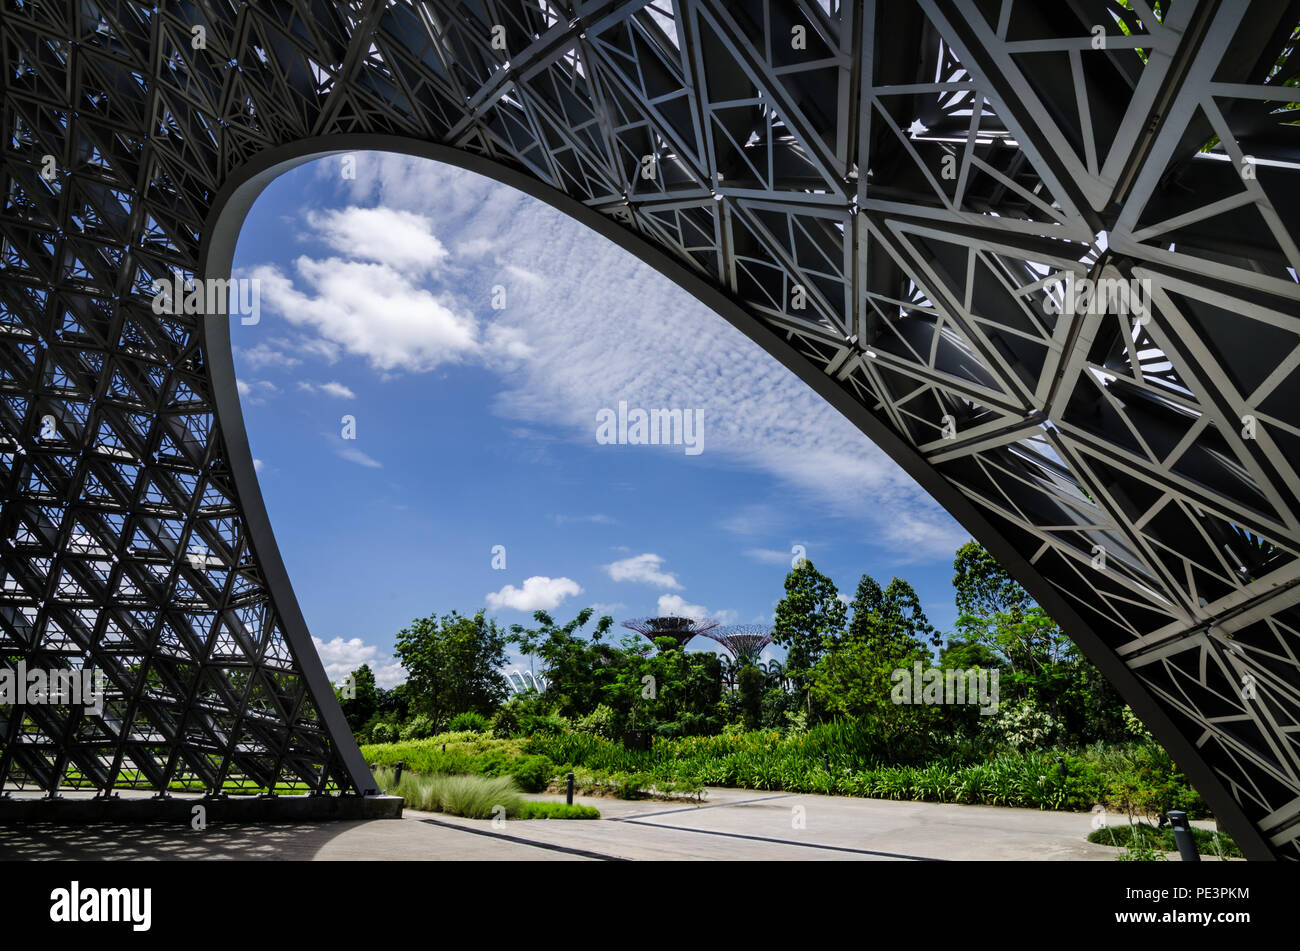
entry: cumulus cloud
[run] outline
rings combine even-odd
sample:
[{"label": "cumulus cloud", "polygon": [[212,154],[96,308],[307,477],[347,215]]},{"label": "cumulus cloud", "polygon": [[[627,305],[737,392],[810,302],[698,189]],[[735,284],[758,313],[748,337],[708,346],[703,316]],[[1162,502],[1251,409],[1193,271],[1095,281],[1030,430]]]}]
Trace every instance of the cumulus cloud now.
[{"label": "cumulus cloud", "polygon": [[331,682],[339,683],[350,673],[367,664],[375,675],[377,687],[390,689],[407,680],[407,673],[395,659],[374,645],[367,644],[359,638],[344,639],[338,636],[327,642],[313,635],[312,639]]},{"label": "cumulus cloud", "polygon": [[541,610],[550,611],[559,606],[566,598],[580,594],[583,589],[574,581],[568,577],[553,578],[542,576],[534,576],[525,580],[520,588],[508,584],[496,592],[489,592],[486,596],[487,607],[495,611],[505,608],[526,612]]},{"label": "cumulus cloud", "polygon": [[665,559],[655,553],[644,553],[616,561],[604,567],[611,580],[638,582],[680,591],[682,587],[673,573],[660,570]]},{"label": "cumulus cloud", "polygon": [[724,623],[729,623],[734,620],[735,612],[730,610],[711,612],[704,606],[686,602],[681,596],[674,594],[664,594],[658,597],[657,605],[658,615],[662,617],[669,616],[684,617],[696,620],[710,618]]},{"label": "cumulus cloud", "polygon": [[383,206],[370,208],[350,207],[322,212],[310,212],[307,218],[309,224],[332,249],[349,257],[383,264],[412,275],[421,275],[435,269],[444,262],[449,252],[433,232],[431,221],[425,216],[408,211]]},{"label": "cumulus cloud", "polygon": [[295,325],[310,330],[349,353],[365,358],[373,368],[384,371],[427,371],[447,362],[456,362],[478,349],[477,324],[472,315],[463,313],[430,291],[413,283],[409,275],[390,265],[335,258],[318,260],[302,255],[295,260],[295,270],[306,292],[272,265],[257,266],[250,273],[261,282],[262,299]]}]

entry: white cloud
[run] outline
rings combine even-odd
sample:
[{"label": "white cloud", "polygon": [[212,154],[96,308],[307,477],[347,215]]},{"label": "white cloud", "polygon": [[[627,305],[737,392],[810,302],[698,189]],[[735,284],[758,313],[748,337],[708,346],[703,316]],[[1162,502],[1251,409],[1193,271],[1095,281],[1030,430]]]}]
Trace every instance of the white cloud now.
[{"label": "white cloud", "polygon": [[541,275],[527,268],[512,264],[508,264],[506,267],[507,274],[530,285],[541,285],[545,283],[545,278]]},{"label": "white cloud", "polygon": [[682,587],[673,573],[660,570],[664,560],[661,556],[651,553],[642,553],[604,566],[607,573],[612,580],[639,582],[680,591]]},{"label": "white cloud", "polygon": [[534,576],[525,580],[520,589],[508,584],[496,592],[486,594],[487,607],[495,611],[507,608],[527,612],[539,610],[552,610],[557,607],[568,597],[580,594],[583,589],[574,581],[566,577],[552,578],[541,576]]},{"label": "white cloud", "polygon": [[783,514],[771,505],[760,503],[746,505],[738,511],[719,520],[718,526],[735,535],[757,535],[770,534],[778,530],[784,520]]},{"label": "white cloud", "polygon": [[343,384],[335,381],[329,381],[319,386],[320,391],[332,396],[349,399],[355,399],[355,394],[350,388]]},{"label": "white cloud", "polygon": [[497,247],[498,242],[492,238],[478,237],[463,242],[455,247],[456,258],[475,258],[483,256]]},{"label": "white cloud", "polygon": [[[402,156],[365,153],[367,174],[347,183],[353,205],[374,204],[412,217],[369,217],[354,211],[325,221],[330,246],[353,260],[300,261],[296,280],[311,287],[310,295],[276,282],[263,283],[263,302],[283,303],[288,319],[330,345],[367,359],[377,370],[426,370],[443,363],[475,359],[505,375],[494,410],[521,423],[558,426],[576,442],[594,446],[595,411],[626,399],[631,406],[699,409],[708,431],[707,451],[692,465],[737,464],[768,473],[791,498],[791,505],[754,506],[723,517],[726,530],[753,536],[794,533],[784,513],[801,502],[829,516],[860,522],[863,541],[914,558],[949,558],[968,536],[901,468],[802,382],[728,323],[630,254],[544,204],[470,172]],[[374,232],[384,220],[416,234],[437,224],[439,244],[456,252],[380,255],[378,239],[359,250],[347,242]],[[424,267],[426,257],[439,278],[447,275],[485,299],[463,305],[411,283],[402,268]],[[507,286],[509,306],[500,312],[487,309],[485,289],[498,282]],[[483,322],[463,312],[472,305]]]},{"label": "white cloud", "polygon": [[533,348],[528,345],[524,331],[520,328],[512,327],[499,323],[494,323],[487,328],[485,335],[485,345],[488,352],[499,363],[503,365],[516,364],[533,356]]},{"label": "white cloud", "polygon": [[627,608],[626,604],[621,602],[609,603],[597,602],[589,605],[593,612],[593,617],[597,619],[604,615],[614,615],[614,614]]},{"label": "white cloud", "polygon": [[237,391],[241,397],[241,401],[248,405],[262,405],[266,400],[257,394],[264,393],[273,393],[278,391],[278,387],[273,382],[266,380],[237,380]]},{"label": "white cloud", "polygon": [[252,369],[259,369],[267,367],[287,368],[301,363],[300,359],[285,352],[284,348],[290,343],[286,340],[278,339],[271,341],[262,341],[250,348],[236,348],[242,363]]},{"label": "white cloud", "polygon": [[331,381],[321,384],[316,384],[306,381],[299,381],[298,388],[307,392],[319,392],[331,396],[349,399],[355,399],[355,393],[350,388],[343,384],[335,381]]},{"label": "white cloud", "polygon": [[789,565],[794,557],[794,552],[776,549],[755,548],[746,550],[742,553],[747,557],[762,564],[776,565],[781,564]]},{"label": "white cloud", "polygon": [[681,596],[674,594],[664,594],[659,596],[657,604],[658,615],[662,617],[667,616],[685,617],[697,620],[709,618],[716,620],[722,623],[730,623],[734,620],[735,612],[730,610],[710,612],[707,607],[686,602]]},{"label": "white cloud", "polygon": [[596,514],[574,516],[559,514],[553,516],[555,522],[559,525],[571,523],[584,523],[604,525],[613,525],[618,524],[616,519],[608,515],[601,513],[594,513]]},{"label": "white cloud", "polygon": [[337,455],[342,459],[370,468],[382,468],[382,463],[355,447],[347,446],[336,450]]},{"label": "white cloud", "polygon": [[299,255],[294,267],[308,294],[271,264],[260,266],[250,272],[261,281],[262,300],[295,325],[310,330],[353,355],[364,357],[376,370],[422,372],[473,354],[478,349],[477,324],[473,316],[461,312],[424,288],[414,285],[408,275],[389,265],[329,258],[322,261]]},{"label": "white cloud", "polygon": [[364,665],[369,665],[379,687],[389,690],[407,679],[407,673],[396,660],[373,645],[366,644],[359,638],[344,639],[338,636],[326,643],[314,635],[312,639],[331,682],[339,683],[350,673]]},{"label": "white cloud", "polygon": [[264,470],[265,464],[261,459],[255,458],[253,460],[253,465],[256,473],[260,473]]},{"label": "white cloud", "polygon": [[448,251],[432,232],[432,224],[427,217],[411,212],[388,207],[365,208],[351,206],[322,213],[309,212],[308,223],[332,249],[349,257],[383,264],[412,275],[421,275],[438,267],[447,257]]}]

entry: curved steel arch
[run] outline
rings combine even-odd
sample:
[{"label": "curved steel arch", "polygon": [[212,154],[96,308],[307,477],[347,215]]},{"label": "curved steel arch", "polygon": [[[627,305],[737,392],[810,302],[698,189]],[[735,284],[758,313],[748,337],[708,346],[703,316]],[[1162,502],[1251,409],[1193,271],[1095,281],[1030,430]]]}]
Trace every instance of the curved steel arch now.
[{"label": "curved steel arch", "polygon": [[[1024,582],[1153,729],[1251,856],[1300,857],[1300,566],[1300,409],[1300,253],[1296,248],[1297,62],[1291,53],[1300,4],[1178,1],[1159,20],[1143,0],[1042,5],[1017,0],[510,2],[231,0],[161,4],[12,2],[0,27],[5,82],[0,321],[0,471],[0,663],[101,667],[113,683],[103,717],[41,704],[0,710],[0,780],[53,789],[73,775],[96,788],[297,780],[318,791],[363,791],[373,785],[329,689],[276,549],[246,446],[223,318],[153,314],[150,283],[159,277],[227,275],[237,227],[257,191],[288,164],[337,149],[386,148],[462,164],[548,200],[668,274],[781,360],[893,456]],[[1063,308],[1057,277],[1148,281],[1153,307],[1139,322]]]}]

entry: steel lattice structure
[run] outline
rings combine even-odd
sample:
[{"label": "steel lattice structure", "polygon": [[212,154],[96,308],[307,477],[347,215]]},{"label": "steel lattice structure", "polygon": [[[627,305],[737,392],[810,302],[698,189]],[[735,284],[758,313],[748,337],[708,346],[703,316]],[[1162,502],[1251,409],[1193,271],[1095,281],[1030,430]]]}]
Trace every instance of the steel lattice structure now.
[{"label": "steel lattice structure", "polygon": [[773,642],[773,632],[771,626],[751,624],[723,626],[705,634],[720,644],[736,660],[743,658],[751,662],[756,662],[763,649]]},{"label": "steel lattice structure", "polygon": [[[1175,757],[1249,855],[1300,857],[1300,475],[1300,313],[1296,104],[1295,3],[1173,0],[1158,19],[1149,0],[857,0],[658,0],[654,3],[587,0],[298,0],[165,2],[6,0],[0,34],[4,81],[0,307],[1,659],[105,669],[114,686],[103,718],[39,705],[0,712],[0,780],[52,788],[73,771],[99,788],[296,779],[318,790],[363,791],[372,782],[327,686],[270,531],[246,444],[224,318],[153,314],[154,279],[228,276],[237,228],[259,189],[287,167],[330,152],[383,148],[460,164],[543,198],[643,257],[757,341],[872,437],[1006,564],[1107,675]],[[1060,311],[1059,276],[1150,281],[1154,308],[1146,321]]]},{"label": "steel lattice structure", "polygon": [[676,641],[678,648],[684,648],[695,637],[709,632],[718,626],[719,622],[711,619],[701,619],[673,616],[628,619],[621,626],[641,634],[653,643],[656,638],[669,637]]}]

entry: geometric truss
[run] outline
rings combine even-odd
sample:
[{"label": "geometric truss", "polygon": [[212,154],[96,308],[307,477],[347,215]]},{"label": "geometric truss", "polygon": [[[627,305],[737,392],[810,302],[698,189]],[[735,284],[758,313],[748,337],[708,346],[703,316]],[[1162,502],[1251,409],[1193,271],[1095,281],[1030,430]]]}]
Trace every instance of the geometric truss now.
[{"label": "geometric truss", "polygon": [[720,643],[732,656],[734,660],[744,660],[749,663],[757,663],[761,651],[773,641],[772,627],[764,625],[744,624],[719,628],[705,635]]},{"label": "geometric truss", "polygon": [[[255,194],[285,167],[333,152],[370,148],[422,155],[474,169],[550,202],[664,271],[773,354],[886,450],[1017,576],[1134,706],[1250,856],[1300,858],[1300,130],[1300,57],[1292,54],[1300,3],[1125,0],[654,0],[426,0],[205,0],[182,3],[9,0],[0,29],[4,82],[0,179],[0,479],[0,663],[100,668],[111,683],[102,716],[59,706],[0,707],[0,781],[52,789],[75,778],[97,789],[298,782],[318,791],[361,792],[373,785],[325,680],[272,537],[244,436],[224,316],[153,314],[154,279],[228,276],[236,231]],[[1064,278],[1146,282],[1147,318],[1081,312],[1061,299]]]},{"label": "geometric truss", "polygon": [[667,616],[630,619],[623,622],[622,626],[641,634],[652,642],[661,637],[668,637],[674,640],[678,649],[684,649],[688,642],[698,635],[705,634],[717,627],[719,622],[715,620],[700,620],[684,617]]}]

